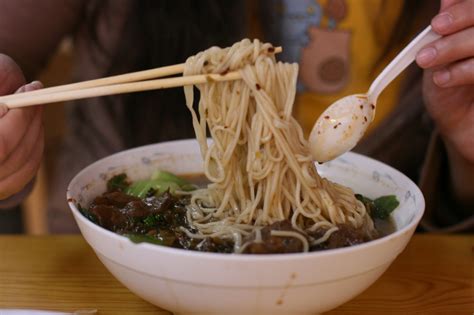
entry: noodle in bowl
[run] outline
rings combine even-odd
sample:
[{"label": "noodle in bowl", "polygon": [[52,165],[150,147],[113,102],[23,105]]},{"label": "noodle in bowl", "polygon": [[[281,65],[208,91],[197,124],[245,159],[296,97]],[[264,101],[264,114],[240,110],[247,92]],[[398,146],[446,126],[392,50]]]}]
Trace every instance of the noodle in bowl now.
[{"label": "noodle in bowl", "polygon": [[401,204],[392,214],[396,227],[396,232],[382,238],[355,246],[319,252],[265,255],[215,254],[183,250],[149,244],[134,244],[127,238],[109,231],[91,222],[80,213],[76,206],[88,204],[93,198],[106,190],[106,181],[113,175],[126,172],[132,180],[146,179],[155,169],[163,169],[178,174],[194,174],[203,172],[203,161],[199,144],[195,139],[162,143],[122,152],[98,161],[81,171],[70,183],[67,194],[70,207],[84,237],[110,272],[131,291],[149,302],[178,314],[313,314],[330,310],[344,303],[359,294],[377,280],[408,243],[423,213],[424,207],[423,196],[415,184],[397,170],[369,158],[351,152],[331,162],[317,167],[321,175],[336,183],[346,186],[369,197],[395,193]]},{"label": "noodle in bowl", "polygon": [[[327,240],[338,229],[337,224],[345,224],[361,231],[369,240],[375,233],[374,225],[362,202],[356,199],[351,189],[320,177],[313,162],[308,143],[304,138],[302,128],[292,116],[298,73],[298,64],[276,62],[273,45],[245,39],[227,48],[213,47],[187,59],[183,75],[207,74],[211,73],[224,75],[230,71],[240,71],[243,80],[220,82],[209,82],[197,86],[200,92],[198,115],[193,108],[193,86],[185,87],[186,104],[191,112],[193,125],[204,163],[204,173],[211,182],[206,188],[193,191],[187,220],[199,233],[193,233],[183,228],[189,237],[201,239],[212,237],[234,239],[234,252],[242,252],[247,244],[241,241],[252,233],[257,234],[261,228],[279,221],[289,220],[294,231],[271,231],[272,235],[295,237],[301,241],[304,251]],[[208,129],[213,140],[212,144],[208,146],[206,134]],[[300,234],[308,235],[308,240]]]}]

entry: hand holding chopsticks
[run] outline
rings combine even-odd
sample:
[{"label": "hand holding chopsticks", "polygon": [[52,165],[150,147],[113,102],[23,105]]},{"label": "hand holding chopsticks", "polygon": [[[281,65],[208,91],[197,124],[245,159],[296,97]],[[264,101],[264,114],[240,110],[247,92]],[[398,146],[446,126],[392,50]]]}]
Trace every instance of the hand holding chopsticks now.
[{"label": "hand holding chopsticks", "polygon": [[[183,76],[160,79],[155,79],[162,77],[178,74],[183,72],[184,68],[184,63],[170,66],[120,75],[65,85],[19,94],[11,95],[0,97],[0,103],[5,105],[10,109],[43,104],[67,101],[101,96],[153,90],[200,84],[216,81],[228,81],[241,79],[240,72],[231,72],[224,74],[210,74],[187,76]],[[282,51],[282,47],[275,47],[275,54]]]}]

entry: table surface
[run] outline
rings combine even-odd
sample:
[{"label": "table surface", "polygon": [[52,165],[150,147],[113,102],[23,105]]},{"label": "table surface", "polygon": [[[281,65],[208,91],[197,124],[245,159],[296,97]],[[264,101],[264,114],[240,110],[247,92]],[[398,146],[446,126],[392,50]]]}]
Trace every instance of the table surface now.
[{"label": "table surface", "polygon": [[[171,314],[140,299],[125,288],[107,271],[80,235],[68,236],[0,236],[0,308],[24,308],[69,311],[80,309],[98,309],[100,314]],[[415,235],[408,246],[387,271],[375,284],[353,300],[326,314],[411,314],[415,313],[430,314],[474,314],[474,235],[457,236],[429,235]]]}]

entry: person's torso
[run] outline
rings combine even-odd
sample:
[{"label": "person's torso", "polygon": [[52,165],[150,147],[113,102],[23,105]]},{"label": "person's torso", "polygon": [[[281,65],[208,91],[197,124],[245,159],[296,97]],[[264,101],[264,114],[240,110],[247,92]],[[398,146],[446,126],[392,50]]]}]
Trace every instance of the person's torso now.
[{"label": "person's torso", "polygon": [[[403,1],[395,0],[386,1],[375,0],[268,0],[265,7],[269,15],[267,30],[268,38],[282,45],[284,50],[280,57],[285,61],[298,62],[300,67],[298,92],[295,107],[295,115],[307,134],[310,131],[314,123],[325,108],[338,99],[351,94],[357,94],[366,92],[372,81],[393,54],[384,55],[390,36],[402,10]],[[379,99],[376,118],[370,128],[377,126],[392,110],[397,101],[400,79],[389,86]]]}]

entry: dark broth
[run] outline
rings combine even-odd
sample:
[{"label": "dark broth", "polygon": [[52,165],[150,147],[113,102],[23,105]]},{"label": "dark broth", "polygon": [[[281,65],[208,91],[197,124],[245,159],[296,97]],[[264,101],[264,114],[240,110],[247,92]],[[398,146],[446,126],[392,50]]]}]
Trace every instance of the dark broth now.
[{"label": "dark broth", "polygon": [[[145,198],[139,198],[126,194],[120,186],[108,185],[108,191],[95,198],[88,208],[79,207],[81,211],[88,219],[109,230],[128,237],[135,242],[144,242],[184,249],[208,252],[230,253],[234,252],[234,245],[232,240],[218,238],[194,239],[187,236],[182,229],[183,227],[194,233],[198,232],[189,225],[186,216],[186,206],[189,202],[189,197],[174,195],[167,191],[160,194],[151,191]],[[255,242],[255,233],[243,239],[243,243],[249,243],[243,253],[260,254],[283,253],[293,253],[303,251],[302,242],[295,237],[272,236],[270,231],[296,231],[287,219],[262,228],[261,233],[262,242]],[[325,243],[310,247],[310,251],[316,251],[355,245],[379,238],[394,232],[396,228],[391,216],[384,219],[373,218],[377,234],[370,238],[360,231],[348,225],[338,225],[339,230],[333,233]],[[197,186],[202,187],[206,186],[208,182],[207,178],[201,174],[188,174],[182,178]],[[323,235],[326,230],[317,230],[313,234],[302,236],[317,238]],[[129,185],[126,181],[121,184]],[[108,181],[113,181],[117,176]]]}]

